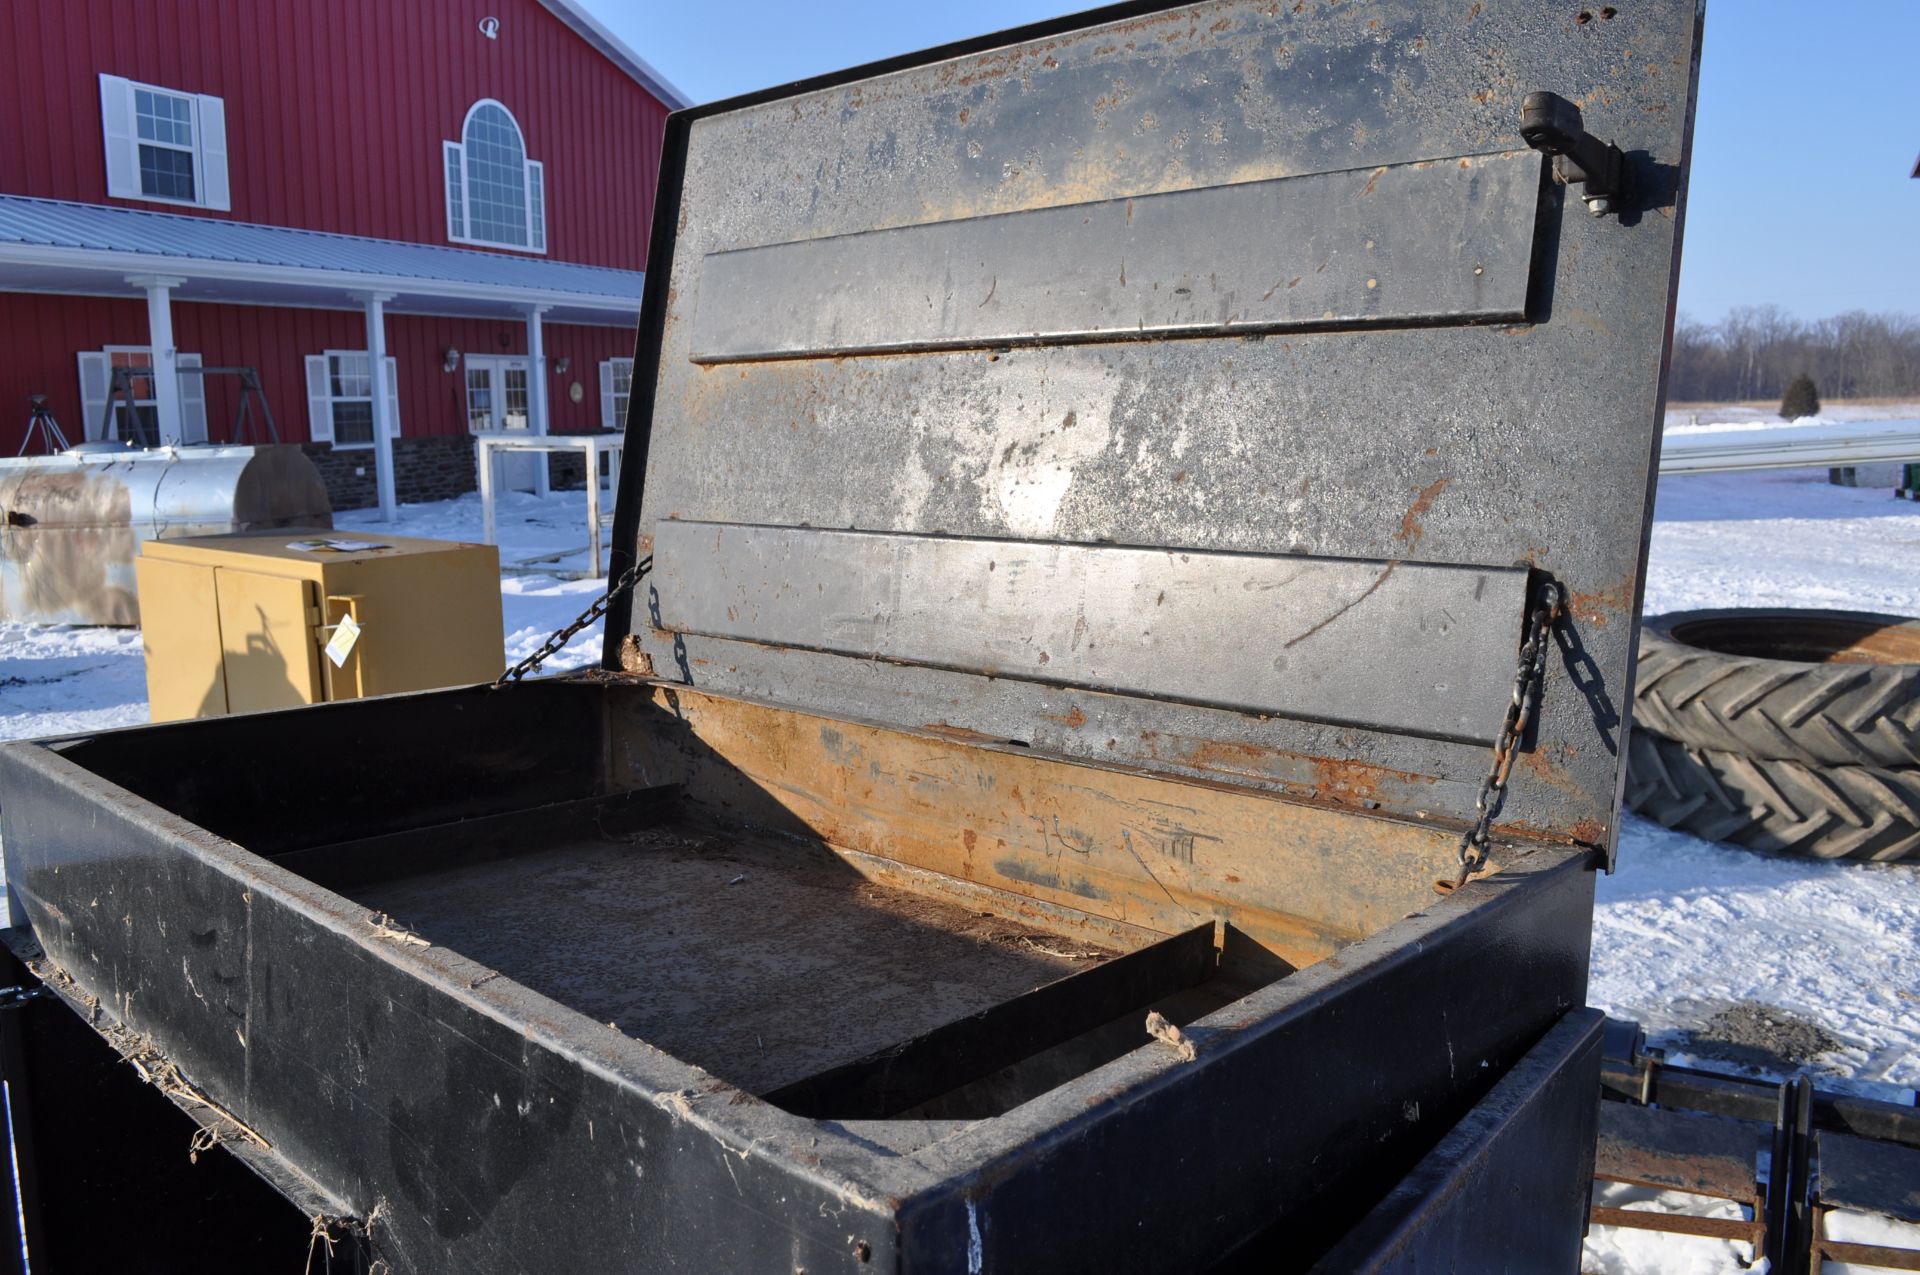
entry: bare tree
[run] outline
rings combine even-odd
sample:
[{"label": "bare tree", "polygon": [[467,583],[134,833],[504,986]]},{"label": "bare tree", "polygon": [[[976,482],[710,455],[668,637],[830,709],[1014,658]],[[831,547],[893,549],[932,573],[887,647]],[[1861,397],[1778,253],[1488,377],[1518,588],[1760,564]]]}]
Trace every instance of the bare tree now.
[{"label": "bare tree", "polygon": [[1829,398],[1920,396],[1920,318],[1909,314],[1854,311],[1815,321],[1799,321],[1778,306],[1735,307],[1718,324],[1701,323],[1682,314],[1675,323],[1669,395],[1675,401],[1777,400],[1795,375],[1810,374]]}]

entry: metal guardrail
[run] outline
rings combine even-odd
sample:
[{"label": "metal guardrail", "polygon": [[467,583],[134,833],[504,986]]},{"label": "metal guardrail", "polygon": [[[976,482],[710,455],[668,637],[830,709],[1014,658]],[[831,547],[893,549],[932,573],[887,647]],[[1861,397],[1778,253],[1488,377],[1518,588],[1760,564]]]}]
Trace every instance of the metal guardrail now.
[{"label": "metal guardrail", "polygon": [[1659,468],[1661,475],[1784,468],[1852,466],[1875,463],[1920,461],[1920,421],[1903,420],[1757,428],[1748,430],[1671,432],[1663,438]]}]

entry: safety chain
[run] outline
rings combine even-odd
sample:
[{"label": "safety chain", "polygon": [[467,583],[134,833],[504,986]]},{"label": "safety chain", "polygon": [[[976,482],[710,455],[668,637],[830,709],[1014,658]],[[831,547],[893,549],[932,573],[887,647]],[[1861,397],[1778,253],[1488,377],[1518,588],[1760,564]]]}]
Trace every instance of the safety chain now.
[{"label": "safety chain", "polygon": [[1545,669],[1551,625],[1560,613],[1561,593],[1557,585],[1549,581],[1541,588],[1539,604],[1530,614],[1527,637],[1520,649],[1510,701],[1492,755],[1490,769],[1478,792],[1475,821],[1462,835],[1457,852],[1461,873],[1447,892],[1458,889],[1487,866],[1491,826],[1504,801],[1509,775],[1520,743],[1536,709]]},{"label": "safety chain", "polygon": [[540,648],[504,672],[493,685],[497,688],[539,669],[545,660],[563,648],[578,633],[602,617],[617,598],[633,589],[652,569],[653,560],[650,554],[637,561],[600,597],[574,620],[548,637]]},{"label": "safety chain", "polygon": [[14,985],[0,988],[0,1010],[16,1009],[34,1000],[50,995],[49,989],[43,984],[35,984],[29,987],[25,985]]}]

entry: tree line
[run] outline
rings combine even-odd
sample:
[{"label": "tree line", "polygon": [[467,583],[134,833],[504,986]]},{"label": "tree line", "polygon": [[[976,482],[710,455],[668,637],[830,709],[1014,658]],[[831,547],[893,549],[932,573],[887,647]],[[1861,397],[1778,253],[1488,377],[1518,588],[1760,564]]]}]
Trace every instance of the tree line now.
[{"label": "tree line", "polygon": [[1702,323],[1682,314],[1675,324],[1668,398],[1675,403],[1778,399],[1797,375],[1811,376],[1822,399],[1868,397],[1920,396],[1920,315],[1855,311],[1820,320],[1802,321],[1775,305],[1736,307],[1717,323]]}]

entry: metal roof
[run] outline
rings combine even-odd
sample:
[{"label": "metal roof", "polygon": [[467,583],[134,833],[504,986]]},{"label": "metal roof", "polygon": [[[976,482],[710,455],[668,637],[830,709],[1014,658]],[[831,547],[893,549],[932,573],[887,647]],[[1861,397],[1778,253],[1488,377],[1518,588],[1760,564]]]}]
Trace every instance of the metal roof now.
[{"label": "metal roof", "polygon": [[671,110],[683,109],[693,104],[690,99],[574,0],[538,0],[542,5],[645,88]]},{"label": "metal roof", "polygon": [[12,245],[146,258],[153,267],[191,269],[194,263],[223,263],[299,272],[323,272],[412,283],[411,291],[438,290],[421,284],[545,294],[608,302],[637,310],[644,273],[520,256],[191,216],[0,194],[0,253]]}]

